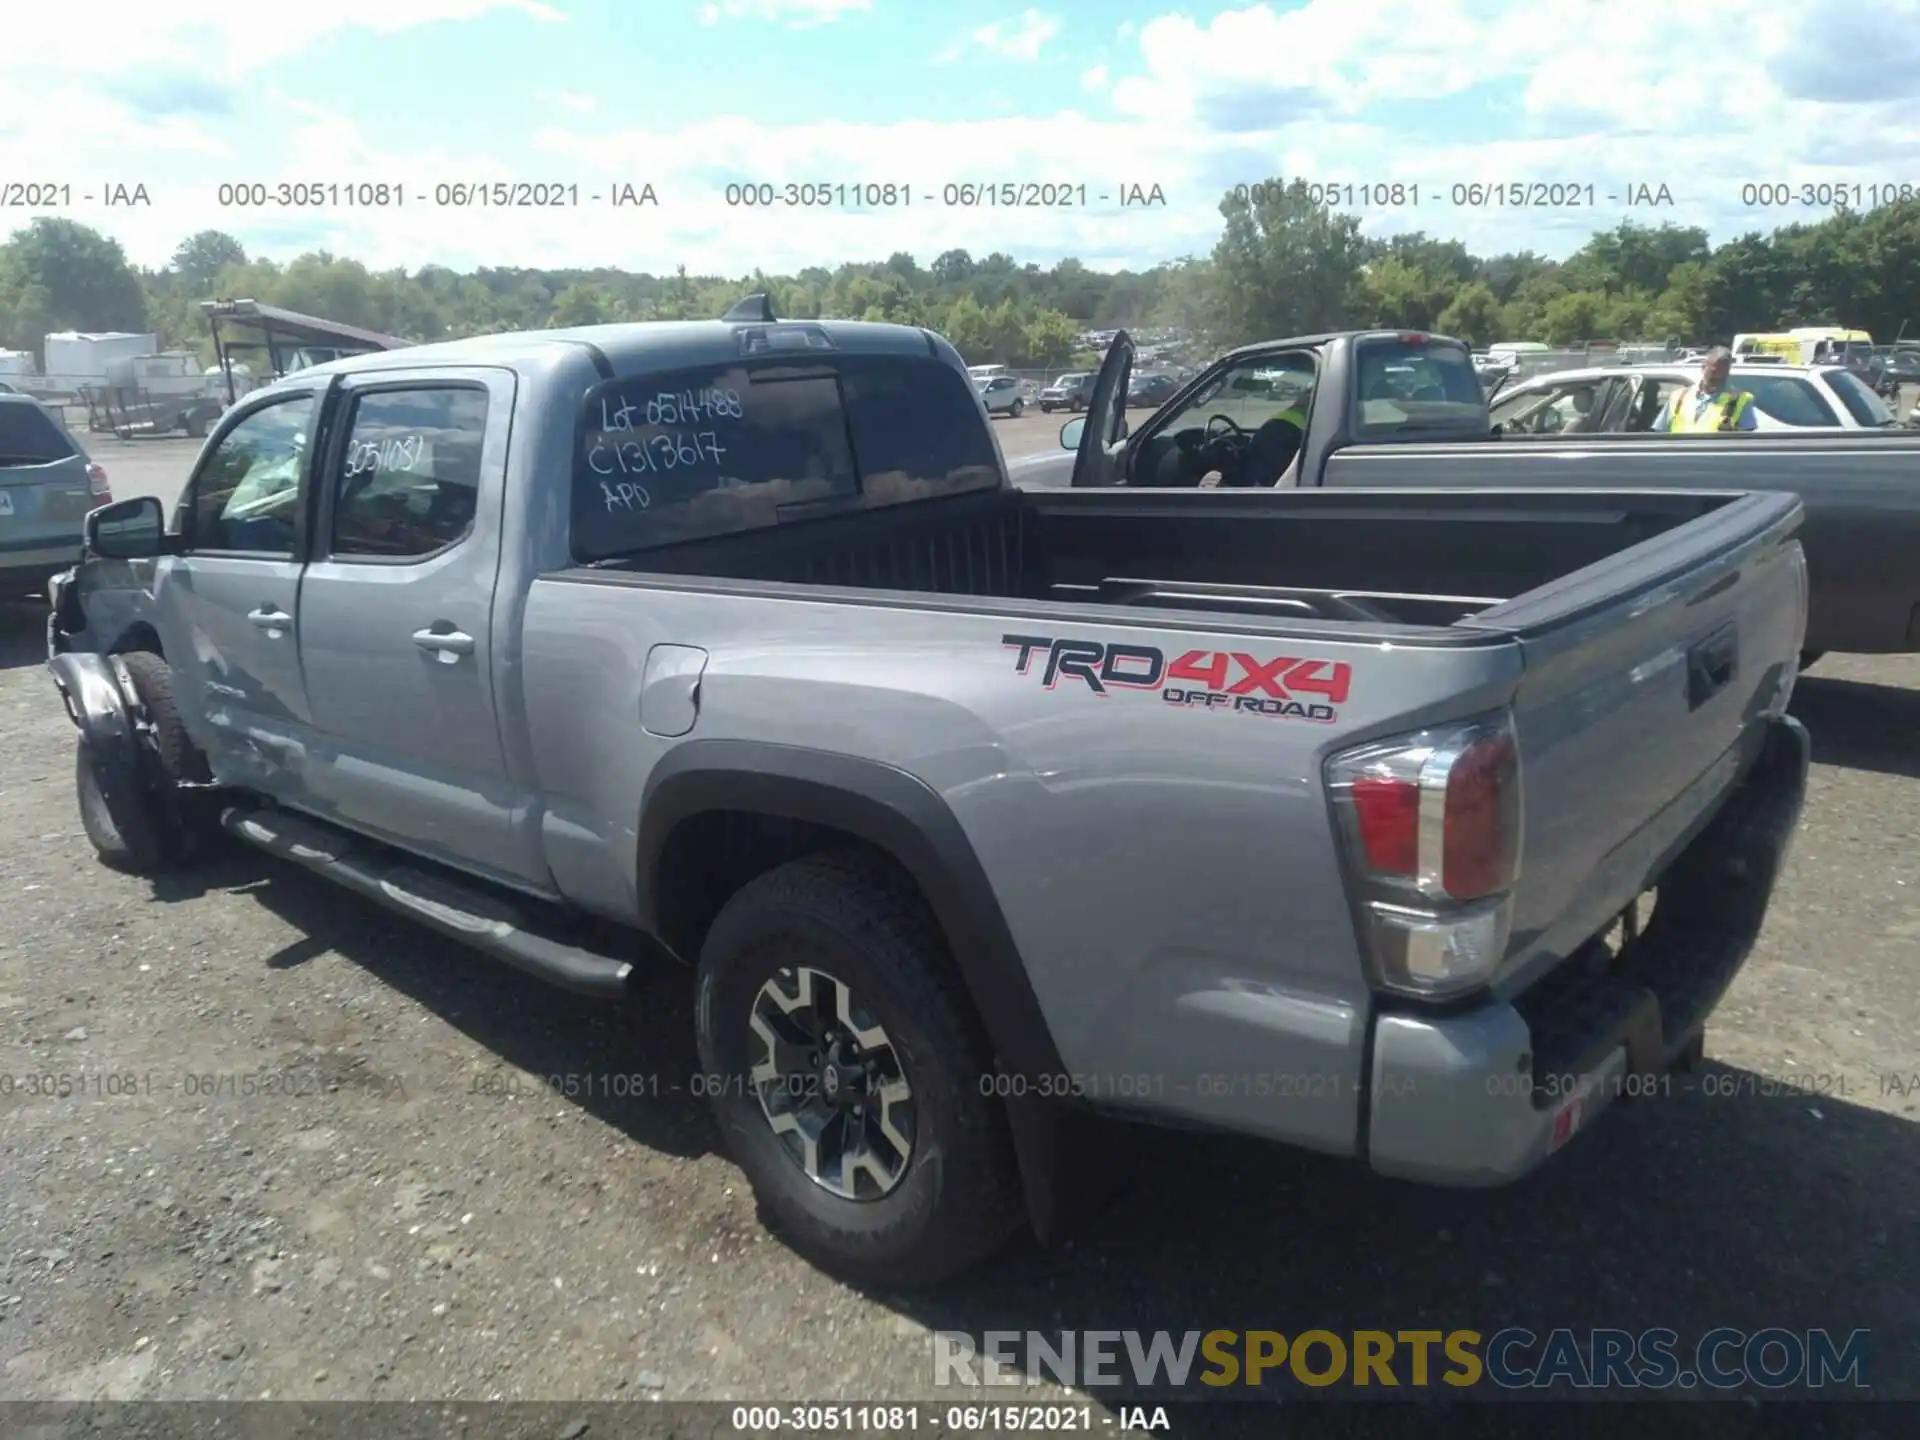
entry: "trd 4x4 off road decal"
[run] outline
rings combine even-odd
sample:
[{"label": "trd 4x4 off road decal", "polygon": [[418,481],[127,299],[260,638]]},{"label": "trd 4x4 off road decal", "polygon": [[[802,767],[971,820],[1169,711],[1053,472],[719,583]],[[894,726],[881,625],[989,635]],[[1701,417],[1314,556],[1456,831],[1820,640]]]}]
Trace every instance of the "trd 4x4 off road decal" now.
[{"label": "trd 4x4 off road decal", "polygon": [[1191,650],[1170,660],[1162,650],[1150,646],[1022,635],[1004,635],[1002,644],[1016,651],[1015,674],[1031,674],[1037,656],[1044,656],[1041,678],[1044,689],[1053,690],[1063,681],[1079,682],[1101,697],[1117,691],[1157,690],[1168,705],[1331,723],[1338,717],[1336,707],[1348,699],[1352,676],[1350,664],[1292,657],[1259,658],[1246,652]]}]

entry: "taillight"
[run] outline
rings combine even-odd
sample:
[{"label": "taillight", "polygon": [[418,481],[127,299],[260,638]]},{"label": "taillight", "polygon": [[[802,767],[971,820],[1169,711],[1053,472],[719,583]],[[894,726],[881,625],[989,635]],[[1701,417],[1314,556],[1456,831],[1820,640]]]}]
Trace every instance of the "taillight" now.
[{"label": "taillight", "polygon": [[1504,954],[1511,918],[1510,892],[1519,875],[1521,804],[1519,756],[1510,714],[1375,742],[1336,755],[1327,762],[1327,778],[1360,892],[1362,939],[1383,986],[1425,996],[1451,995],[1485,983]]},{"label": "taillight", "polygon": [[103,504],[112,502],[112,494],[107,472],[97,463],[89,463],[87,470],[90,491],[93,497]]}]

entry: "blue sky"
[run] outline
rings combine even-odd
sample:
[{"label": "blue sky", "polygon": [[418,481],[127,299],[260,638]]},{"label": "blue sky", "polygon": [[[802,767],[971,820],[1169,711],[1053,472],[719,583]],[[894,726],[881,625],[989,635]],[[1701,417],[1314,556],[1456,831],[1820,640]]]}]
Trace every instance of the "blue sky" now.
[{"label": "blue sky", "polygon": [[[743,273],[962,247],[1046,263],[1072,253],[1101,268],[1147,265],[1212,248],[1222,188],[1284,173],[1324,184],[1376,234],[1419,228],[1486,252],[1528,248],[1559,255],[1621,218],[1703,224],[1717,237],[1824,215],[1836,184],[1862,205],[1886,182],[1920,181],[1920,0],[1891,0],[1868,13],[1838,0],[1772,0],[1738,9],[1739,44],[1726,43],[1727,10],[1644,0],[1338,0],[1172,9],[1166,0],[1066,0],[946,7],[904,0],[351,0],[268,16],[224,0],[172,0],[115,17],[114,46],[49,6],[11,15],[0,65],[0,181],[71,186],[66,212],[119,238],[139,263],[161,264],[182,236],[210,225],[277,259],[321,247],[381,266],[570,264]],[[744,209],[726,202],[729,182],[905,182],[910,206]],[[221,182],[400,183],[401,208],[220,206]],[[436,185],[464,181],[578,184],[581,205],[541,210],[435,206]],[[980,181],[1086,186],[1087,203],[1007,209],[943,204],[947,185]],[[653,186],[658,205],[620,212],[586,198],[618,182]],[[111,182],[145,184],[152,205],[120,210],[83,199]],[[1126,209],[1096,199],[1126,185],[1165,201]],[[23,223],[35,210],[10,204],[0,226]],[[1630,207],[1636,189],[1660,203]]]}]

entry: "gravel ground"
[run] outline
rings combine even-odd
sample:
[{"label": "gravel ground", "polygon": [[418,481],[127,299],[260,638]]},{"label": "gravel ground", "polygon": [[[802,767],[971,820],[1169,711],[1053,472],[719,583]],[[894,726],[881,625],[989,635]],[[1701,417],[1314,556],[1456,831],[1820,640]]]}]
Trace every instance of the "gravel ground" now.
[{"label": "gravel ground", "polygon": [[[0,609],[0,883],[0,1394],[22,1399],[890,1399],[933,1398],[929,1329],[1190,1328],[1666,1326],[1694,1338],[1716,1325],[1873,1330],[1873,1392],[1920,1399],[1920,1225],[1915,963],[1920,942],[1920,659],[1829,659],[1804,681],[1796,708],[1814,728],[1819,759],[1804,827],[1761,945],[1709,1033],[1710,1064],[1676,1097],[1622,1109],[1529,1182],[1495,1193],[1434,1192],[1373,1179],[1339,1163],[1232,1140],[1143,1133],[1127,1160],[1151,1175],[1065,1249],[1021,1248],[937,1297],[860,1292],[822,1277],[763,1234],[739,1174],[717,1154],[695,1095],[686,977],[662,974],[629,1010],[549,991],[294,870],[251,856],[156,885],[96,865],[74,811],[71,732],[40,665],[42,613]],[[1769,1077],[1818,1088],[1820,1096],[1761,1093]],[[44,1076],[69,1077],[76,1094],[31,1094]]]}]

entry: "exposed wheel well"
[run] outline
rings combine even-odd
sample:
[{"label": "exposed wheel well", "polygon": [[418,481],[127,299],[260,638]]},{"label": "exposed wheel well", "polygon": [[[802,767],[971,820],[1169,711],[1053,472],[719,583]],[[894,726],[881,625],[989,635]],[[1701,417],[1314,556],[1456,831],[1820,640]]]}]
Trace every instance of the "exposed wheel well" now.
[{"label": "exposed wheel well", "polygon": [[926,903],[927,899],[907,869],[878,846],[855,834],[822,824],[737,810],[710,810],[684,818],[672,830],[661,853],[657,875],[657,922],[661,938],[684,960],[696,960],[709,927],[728,899],[748,882],[778,866],[803,857],[831,850],[860,852]]}]

